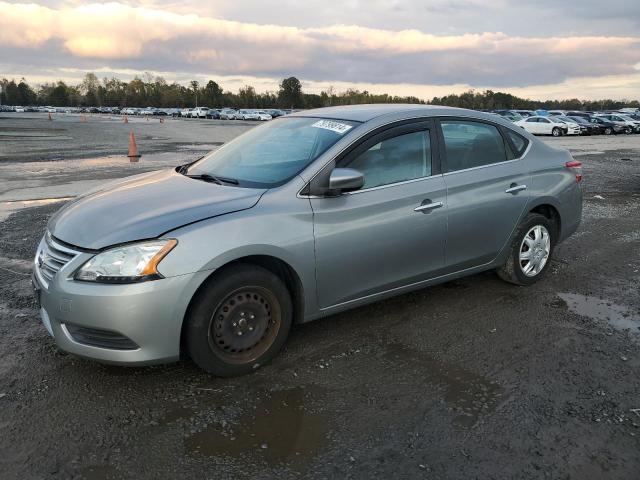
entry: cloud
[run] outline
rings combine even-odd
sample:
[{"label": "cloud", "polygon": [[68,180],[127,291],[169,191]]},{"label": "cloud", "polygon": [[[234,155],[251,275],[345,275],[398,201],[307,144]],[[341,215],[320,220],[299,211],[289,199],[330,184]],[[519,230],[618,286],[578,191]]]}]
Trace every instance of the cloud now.
[{"label": "cloud", "polygon": [[[270,78],[294,75],[320,82],[348,82],[374,84],[496,86],[502,88],[560,84],[570,79],[637,74],[640,61],[640,37],[633,35],[577,35],[527,36],[508,34],[500,31],[451,34],[434,33],[415,28],[389,29],[343,23],[298,27],[231,20],[216,17],[207,4],[200,4],[199,13],[189,13],[183,5],[149,0],[142,6],[119,3],[58,3],[54,1],[44,5],[0,2],[0,42],[4,47],[2,62],[13,69],[36,65],[42,68],[68,66],[89,70],[99,69],[107,63],[114,69],[146,70],[227,76],[237,75]],[[431,2],[429,12],[477,11],[482,3],[476,0],[439,1]],[[377,0],[370,3],[372,9],[389,8]],[[359,2],[347,2],[347,11]],[[289,0],[282,0],[284,9]],[[224,10],[224,1],[218,7]]]}]

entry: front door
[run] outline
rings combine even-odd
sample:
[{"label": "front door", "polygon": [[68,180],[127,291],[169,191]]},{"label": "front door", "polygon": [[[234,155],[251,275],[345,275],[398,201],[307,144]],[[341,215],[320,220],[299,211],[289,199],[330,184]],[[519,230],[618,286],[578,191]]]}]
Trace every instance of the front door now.
[{"label": "front door", "polygon": [[436,139],[432,122],[422,122],[389,129],[365,141],[349,155],[339,161],[337,166],[352,168],[364,173],[365,183],[362,189],[335,197],[311,198],[313,208],[318,301],[321,308],[327,308],[427,279],[437,274],[444,266],[447,200],[444,180],[432,158],[432,146]]}]

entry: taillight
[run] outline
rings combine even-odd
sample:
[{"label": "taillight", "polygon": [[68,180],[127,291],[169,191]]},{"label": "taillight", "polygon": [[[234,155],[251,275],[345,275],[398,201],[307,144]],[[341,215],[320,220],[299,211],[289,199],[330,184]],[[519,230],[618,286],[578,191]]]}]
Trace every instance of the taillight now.
[{"label": "taillight", "polygon": [[582,163],[578,161],[574,160],[565,163],[565,166],[570,169],[575,173],[576,182],[581,182],[582,178]]}]

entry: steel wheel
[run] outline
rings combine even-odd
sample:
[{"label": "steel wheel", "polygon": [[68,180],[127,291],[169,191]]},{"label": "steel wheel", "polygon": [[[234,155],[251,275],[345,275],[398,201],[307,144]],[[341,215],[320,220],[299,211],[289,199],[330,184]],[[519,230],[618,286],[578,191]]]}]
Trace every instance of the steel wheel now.
[{"label": "steel wheel", "polygon": [[265,353],[271,346],[278,333],[281,323],[281,307],[275,295],[267,289],[257,286],[240,288],[229,295],[221,302],[211,318],[209,326],[209,345],[213,353],[227,363],[236,364],[245,364],[253,361]]},{"label": "steel wheel", "polygon": [[551,240],[548,230],[543,225],[534,225],[527,233],[524,237],[521,243],[519,253],[519,262],[522,272],[529,277],[534,277],[543,270],[549,258],[551,247]]}]

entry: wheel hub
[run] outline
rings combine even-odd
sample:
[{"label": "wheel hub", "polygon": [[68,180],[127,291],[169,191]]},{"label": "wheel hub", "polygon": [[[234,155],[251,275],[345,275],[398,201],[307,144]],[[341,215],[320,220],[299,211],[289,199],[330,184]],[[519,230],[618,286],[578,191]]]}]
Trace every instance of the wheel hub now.
[{"label": "wheel hub", "polygon": [[226,299],[216,311],[212,327],[212,339],[218,348],[229,354],[235,354],[250,351],[258,345],[266,335],[272,325],[271,307],[268,300],[260,293],[256,291],[244,290],[234,294]]},{"label": "wheel hub", "polygon": [[546,264],[550,253],[551,241],[548,230],[543,225],[536,225],[530,229],[524,237],[520,247],[519,259],[521,269],[525,275],[532,277],[540,273]]}]

